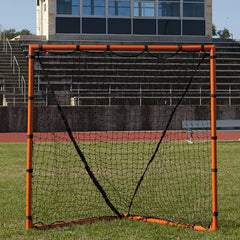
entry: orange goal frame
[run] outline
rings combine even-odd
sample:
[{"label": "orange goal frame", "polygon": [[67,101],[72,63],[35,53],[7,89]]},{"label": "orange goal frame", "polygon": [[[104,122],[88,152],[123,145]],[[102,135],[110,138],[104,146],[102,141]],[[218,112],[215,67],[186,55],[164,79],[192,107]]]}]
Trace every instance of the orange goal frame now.
[{"label": "orange goal frame", "polygon": [[[216,74],[215,45],[184,45],[180,46],[174,45],[167,46],[155,45],[139,45],[135,46],[131,45],[126,46],[122,45],[29,45],[28,88],[28,111],[27,134],[27,159],[26,204],[26,229],[36,228],[32,222],[31,211],[32,185],[32,173],[33,171],[32,166],[33,132],[33,116],[34,88],[34,56],[35,52],[40,50],[47,51],[89,51],[93,50],[98,51],[171,51],[175,52],[180,51],[193,51],[197,52],[206,51],[210,52],[210,86],[211,120],[211,148],[212,170],[212,223],[209,229],[212,230],[216,230],[218,223],[217,198],[217,166],[216,143],[217,139],[216,132]],[[185,224],[150,218],[146,218],[141,216],[129,216],[124,213],[121,217],[163,224],[176,225],[186,227],[190,227],[196,230],[207,230],[207,228]],[[51,227],[60,226],[65,226],[74,223],[81,223],[107,219],[119,218],[119,216],[114,216],[110,217],[106,217],[94,218],[70,222],[52,224]],[[39,229],[45,229],[50,227],[48,225],[37,227]]]}]

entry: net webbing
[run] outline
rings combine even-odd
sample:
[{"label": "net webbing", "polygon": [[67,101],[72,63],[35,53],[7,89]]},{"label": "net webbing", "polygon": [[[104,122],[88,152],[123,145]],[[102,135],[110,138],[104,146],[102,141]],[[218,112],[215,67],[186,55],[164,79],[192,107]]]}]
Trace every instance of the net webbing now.
[{"label": "net webbing", "polygon": [[[205,90],[205,94],[209,96],[209,72],[206,53],[150,53],[145,51],[138,54],[129,53],[95,52],[39,52],[36,57],[35,75],[38,82],[38,91],[48,106],[36,108],[33,160],[33,192],[32,196],[33,222],[37,225],[43,225],[97,217],[127,214],[164,219],[170,221],[208,227],[211,219],[210,144],[209,129],[204,129],[194,134],[194,144],[188,144],[189,132],[182,129],[181,122],[185,120],[195,120],[197,108],[193,105],[200,99],[195,90],[200,86]],[[202,109],[202,113],[197,115],[200,119],[209,120],[209,106],[205,104]],[[76,106],[68,106],[72,100]]]}]

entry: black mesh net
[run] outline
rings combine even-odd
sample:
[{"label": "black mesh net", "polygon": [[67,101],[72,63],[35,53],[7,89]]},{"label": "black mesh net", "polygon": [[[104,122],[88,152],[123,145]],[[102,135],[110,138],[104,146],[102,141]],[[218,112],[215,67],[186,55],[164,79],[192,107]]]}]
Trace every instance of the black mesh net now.
[{"label": "black mesh net", "polygon": [[57,222],[63,222],[107,216],[116,216],[121,217],[125,214],[155,218],[175,222],[208,227],[211,222],[211,153],[209,124],[210,118],[209,56],[204,52],[125,52],[101,52],[39,51],[35,57],[35,90],[32,202],[32,218],[35,226],[50,225]]}]

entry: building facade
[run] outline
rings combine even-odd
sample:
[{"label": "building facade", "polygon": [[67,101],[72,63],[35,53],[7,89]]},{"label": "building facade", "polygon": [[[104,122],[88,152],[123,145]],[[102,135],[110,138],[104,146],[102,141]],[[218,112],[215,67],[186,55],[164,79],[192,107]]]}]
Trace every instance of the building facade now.
[{"label": "building facade", "polygon": [[188,39],[208,39],[212,37],[212,0],[37,0],[37,35],[45,36],[49,40],[79,40],[83,39],[90,40],[165,40],[171,39],[175,40]]}]

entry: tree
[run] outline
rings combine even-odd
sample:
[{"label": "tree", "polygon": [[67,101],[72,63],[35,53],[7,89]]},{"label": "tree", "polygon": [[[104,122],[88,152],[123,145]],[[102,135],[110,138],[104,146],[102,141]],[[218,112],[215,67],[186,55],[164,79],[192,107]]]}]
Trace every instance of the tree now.
[{"label": "tree", "polygon": [[2,29],[2,25],[0,23],[0,40],[3,40],[3,34]]},{"label": "tree", "polygon": [[223,30],[220,30],[216,33],[219,35],[220,39],[229,39],[231,36],[230,31],[228,29],[224,28]]},{"label": "tree", "polygon": [[230,32],[227,28],[222,29],[224,30],[218,30],[217,32],[217,29],[215,25],[213,23],[212,28],[212,36],[217,36],[221,39],[230,39],[232,34]]},{"label": "tree", "polygon": [[5,37],[9,39],[11,39],[18,35],[15,29],[10,29],[2,31],[5,33]]},{"label": "tree", "polygon": [[22,31],[17,31],[13,28],[14,29],[10,29],[2,31],[2,33],[6,34],[5,35],[5,38],[11,39],[19,35],[31,35],[31,32],[29,30],[25,29],[21,30]]},{"label": "tree", "polygon": [[212,36],[217,36],[217,30],[215,25],[213,23],[212,28]]},{"label": "tree", "polygon": [[31,35],[31,33],[28,29],[24,29],[20,31],[20,35]]}]

